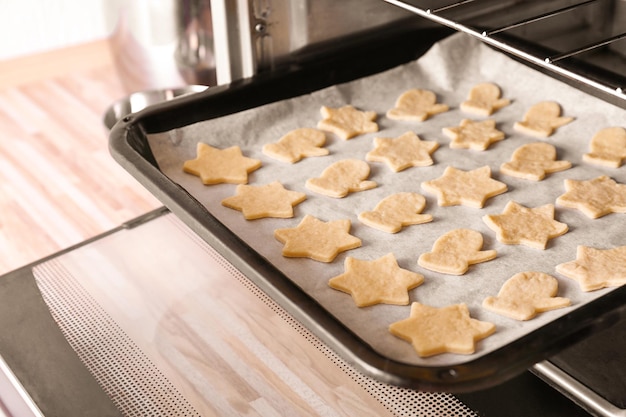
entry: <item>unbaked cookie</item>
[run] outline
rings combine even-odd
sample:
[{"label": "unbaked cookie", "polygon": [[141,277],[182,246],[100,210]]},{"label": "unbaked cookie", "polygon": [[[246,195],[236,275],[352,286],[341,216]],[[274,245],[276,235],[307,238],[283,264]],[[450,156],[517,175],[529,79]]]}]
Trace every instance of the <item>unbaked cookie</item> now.
[{"label": "unbaked cookie", "polygon": [[608,287],[614,287],[626,284],[626,246],[622,246],[609,249],[598,249],[582,245],[577,247],[576,260],[560,264],[556,266],[556,271],[561,274],[569,278],[576,280],[583,291],[592,291]]},{"label": "unbaked cookie", "polygon": [[363,260],[347,257],[344,263],[344,273],[329,279],[329,287],[350,294],[358,307],[364,307],[377,304],[408,305],[409,301],[408,291],[422,284],[424,277],[420,274],[399,267],[394,255],[391,253],[372,261]]},{"label": "unbaked cookie", "polygon": [[398,233],[404,226],[420,224],[432,221],[432,215],[428,214],[420,214],[425,206],[425,198],[421,195],[417,193],[407,192],[401,192],[387,196],[377,204],[373,211],[366,211],[359,214],[358,219],[363,223],[373,228],[390,233]]},{"label": "unbaked cookie", "polygon": [[468,96],[468,100],[461,103],[460,108],[462,111],[478,115],[479,116],[488,116],[500,109],[510,104],[510,100],[501,98],[501,90],[496,84],[490,83],[481,83],[472,87]]},{"label": "unbaked cookie", "polygon": [[590,163],[616,168],[620,167],[626,158],[626,129],[619,127],[609,127],[598,131],[592,138],[590,144],[590,152],[583,155],[583,160]]},{"label": "unbaked cookie", "polygon": [[514,124],[514,129],[522,133],[537,137],[544,138],[553,134],[556,129],[573,121],[573,117],[561,117],[561,108],[558,103],[551,101],[545,101],[533,105],[526,113],[523,120]]},{"label": "unbaked cookie", "polygon": [[361,245],[361,240],[349,233],[351,226],[351,222],[347,219],[324,222],[310,215],[306,215],[297,227],[289,228],[276,229],[274,235],[277,240],[284,244],[282,252],[283,256],[288,257],[303,257],[322,262],[332,262],[339,253],[362,246]]},{"label": "unbaked cookie", "polygon": [[408,132],[396,138],[374,138],[374,144],[375,148],[366,154],[366,160],[373,162],[385,162],[393,171],[398,172],[410,167],[425,166],[433,165],[433,161],[431,155],[439,146],[437,142],[431,141],[423,141],[414,132]]},{"label": "unbaked cookie", "polygon": [[418,264],[424,268],[440,273],[456,275],[461,275],[466,273],[470,265],[488,261],[496,258],[497,254],[495,250],[482,251],[483,239],[481,233],[470,229],[456,229],[446,233],[437,239],[433,245],[432,252],[422,254],[418,259]]},{"label": "unbaked cookie", "polygon": [[457,149],[461,149],[486,150],[489,146],[495,142],[501,141],[505,138],[505,134],[497,129],[495,120],[474,121],[467,119],[463,119],[458,127],[447,127],[442,129],[443,133],[451,139],[450,148]]},{"label": "unbaked cookie", "polygon": [[489,166],[486,166],[469,171],[465,171],[449,166],[445,170],[443,175],[436,179],[428,181],[422,183],[422,188],[426,191],[437,195],[439,206],[446,206],[463,205],[478,208],[482,208],[488,198],[501,194],[507,191],[507,185],[491,178],[491,170]]},{"label": "unbaked cookie", "polygon": [[510,162],[506,162],[501,165],[500,170],[503,174],[525,179],[536,181],[540,181],[544,179],[546,174],[565,170],[571,167],[570,161],[556,161],[556,149],[553,145],[543,142],[524,144],[514,151]]},{"label": "unbaked cookie", "polygon": [[248,174],[253,171],[261,167],[262,164],[260,160],[244,157],[239,146],[234,146],[224,149],[218,149],[204,143],[199,142],[197,145],[197,158],[185,161],[183,165],[183,170],[188,173],[199,177],[205,185],[225,183],[246,184],[248,181]]},{"label": "unbaked cookie", "polygon": [[534,208],[528,208],[511,200],[506,206],[502,214],[487,215],[483,217],[484,222],[495,232],[498,240],[505,244],[515,245],[520,244],[542,250],[546,248],[548,240],[565,234],[568,230],[567,224],[554,220],[554,205],[548,204]]},{"label": "unbaked cookie", "polygon": [[370,173],[370,168],[367,162],[355,159],[347,159],[335,162],[324,170],[320,177],[307,179],[305,185],[308,189],[317,193],[331,197],[338,198],[346,197],[349,193],[363,191],[377,187],[377,182],[366,180]]},{"label": "unbaked cookie", "polygon": [[558,290],[558,282],[556,278],[547,274],[539,272],[522,272],[516,274],[507,280],[501,288],[497,296],[491,296],[486,298],[483,302],[483,307],[498,314],[518,320],[523,321],[531,319],[539,313],[569,306],[571,303],[568,298],[560,297],[556,297]]},{"label": "unbaked cookie", "polygon": [[436,95],[432,91],[420,89],[411,89],[400,95],[396,102],[395,107],[389,110],[386,114],[388,118],[396,120],[404,120],[421,122],[436,114],[448,111],[449,107],[444,104],[437,103]]},{"label": "unbaked cookie", "polygon": [[318,124],[318,128],[322,130],[329,131],[346,140],[365,133],[378,132],[378,126],[375,121],[377,116],[376,112],[370,111],[361,111],[349,105],[338,108],[334,108],[323,106],[320,111],[323,118]]},{"label": "unbaked cookie", "polygon": [[471,354],[475,352],[476,342],[489,336],[495,332],[496,328],[493,323],[478,320],[470,317],[469,309],[464,303],[438,308],[414,302],[411,306],[410,317],[400,321],[392,323],[389,327],[389,331],[395,336],[410,342],[419,356],[426,357],[446,352],[460,354]]},{"label": "unbaked cookie", "polygon": [[565,207],[577,209],[590,218],[595,219],[611,213],[626,213],[626,184],[621,184],[606,176],[600,176],[590,180],[583,181],[568,179],[564,181],[566,192],[555,200],[557,204]]},{"label": "unbaked cookie", "polygon": [[221,204],[229,208],[241,211],[245,219],[250,220],[268,217],[279,218],[288,218],[293,217],[293,206],[298,204],[306,199],[306,194],[299,192],[287,190],[279,181],[275,181],[269,184],[256,186],[241,184],[236,187],[236,195],[222,200]]},{"label": "unbaked cookie", "polygon": [[262,149],[263,153],[278,160],[290,163],[295,163],[306,157],[322,156],[330,154],[328,149],[322,147],[325,143],[326,137],[325,133],[317,129],[309,128],[299,128],[289,132],[274,143],[265,144]]}]

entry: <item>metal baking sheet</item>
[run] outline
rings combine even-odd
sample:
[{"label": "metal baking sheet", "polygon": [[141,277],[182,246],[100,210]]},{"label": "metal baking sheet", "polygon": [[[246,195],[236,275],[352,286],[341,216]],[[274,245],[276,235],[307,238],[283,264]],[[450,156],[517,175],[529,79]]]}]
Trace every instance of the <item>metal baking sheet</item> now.
[{"label": "metal baking sheet", "polygon": [[[626,244],[623,215],[614,214],[592,221],[576,210],[557,208],[555,219],[569,225],[569,233],[552,240],[545,251],[519,246],[502,245],[481,219],[486,214],[499,214],[511,199],[531,208],[552,202],[564,192],[563,179],[588,179],[607,174],[622,183],[626,182],[625,169],[606,169],[581,162],[593,134],[602,127],[619,126],[624,117],[624,110],[594,98],[531,69],[461,33],[438,43],[420,59],[384,72],[262,106],[147,134],[140,142],[150,150],[149,172],[126,154],[118,158],[167,204],[206,238],[240,260],[236,264],[262,281],[272,282],[266,289],[299,311],[305,324],[312,325],[346,357],[385,381],[429,389],[467,389],[468,385],[481,386],[489,377],[492,383],[541,359],[576,331],[593,324],[589,320],[623,301],[623,290],[607,289],[584,294],[577,283],[554,272],[555,264],[575,259],[577,244],[605,248]],[[387,329],[390,323],[408,317],[409,306],[379,305],[357,309],[349,295],[328,288],[328,279],[341,273],[345,256],[371,260],[393,251],[401,267],[423,274],[426,282],[410,292],[411,301],[437,306],[466,302],[473,318],[496,323],[497,333],[478,343],[475,355],[444,354],[421,359],[409,344],[391,335]],[[194,158],[197,141],[222,148],[237,143],[245,155],[262,160],[264,166],[250,175],[250,184],[265,184],[279,178],[288,189],[306,192],[308,199],[297,207],[294,219],[265,219],[246,221],[240,213],[221,206],[221,200],[234,194],[235,184],[203,186],[198,178],[182,172],[182,162]],[[338,159],[365,157],[375,137],[396,137],[407,131],[414,131],[424,140],[438,141],[440,147],[433,155],[436,164],[395,173],[383,164],[370,163],[376,188],[338,200],[314,194],[304,187],[304,182]],[[545,99],[560,102],[566,115],[577,119],[546,140],[557,147],[558,159],[572,161],[572,169],[552,174],[540,183],[500,175],[499,168],[520,145],[539,140],[516,133],[512,128],[530,106]],[[380,131],[346,141],[327,134],[328,156],[307,159],[293,165],[273,160],[260,152],[263,144],[275,141],[291,129],[316,126],[321,105],[336,107],[347,104],[377,112]],[[481,309],[482,299],[497,294],[503,282],[516,273],[529,270],[542,271],[555,276],[559,282],[559,296],[570,298],[573,306],[545,313],[528,322],[518,322]],[[329,264],[303,259],[284,258],[281,254],[282,245],[272,237],[276,227],[295,227],[306,213],[326,221],[347,218],[353,221],[351,233],[363,240],[363,247],[342,254]],[[496,82],[513,104],[492,115],[507,138],[484,151],[451,149],[440,129],[457,125],[462,118],[474,118],[461,112],[458,107],[474,84],[486,81]],[[467,170],[490,165],[494,178],[508,184],[508,192],[489,200],[483,209],[438,206],[435,198],[419,188],[421,182],[439,177],[448,165]],[[498,253],[496,260],[472,266],[464,276],[451,276],[427,271],[416,264],[419,255],[430,250],[434,241],[444,233],[460,226],[480,231],[485,239],[484,249],[495,249]],[[428,198],[425,212],[434,215],[431,223],[408,227],[393,236],[361,225],[356,218],[359,212],[372,209],[383,197],[397,191],[416,191]],[[425,88],[436,93],[440,102],[450,105],[451,110],[421,123],[391,121],[383,116],[401,93],[411,88]],[[313,301],[303,306],[293,296]],[[175,111],[184,112],[183,103]]]}]

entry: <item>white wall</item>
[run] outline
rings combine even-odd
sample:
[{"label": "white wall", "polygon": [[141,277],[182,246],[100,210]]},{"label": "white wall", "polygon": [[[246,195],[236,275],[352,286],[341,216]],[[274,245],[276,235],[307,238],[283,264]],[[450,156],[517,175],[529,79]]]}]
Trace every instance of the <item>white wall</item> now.
[{"label": "white wall", "polygon": [[117,2],[109,0],[0,0],[0,60],[7,59],[86,42],[103,38],[109,35],[112,30],[112,10]]}]

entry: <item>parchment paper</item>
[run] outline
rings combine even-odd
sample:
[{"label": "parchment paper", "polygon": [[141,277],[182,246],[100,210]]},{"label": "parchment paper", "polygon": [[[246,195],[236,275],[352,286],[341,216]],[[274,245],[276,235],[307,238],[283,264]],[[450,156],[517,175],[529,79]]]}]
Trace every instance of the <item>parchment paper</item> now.
[{"label": "parchment paper", "polygon": [[[150,135],[149,143],[164,174],[187,190],[234,233],[238,235],[381,354],[409,364],[446,366],[462,363],[486,354],[607,293],[611,288],[584,294],[575,281],[555,273],[555,265],[575,259],[577,244],[606,249],[626,244],[626,219],[623,214],[612,214],[592,221],[577,210],[556,207],[555,220],[569,224],[569,233],[550,241],[546,250],[500,244],[482,219],[485,214],[500,214],[507,202],[513,200],[529,208],[552,203],[564,192],[564,178],[588,179],[607,174],[620,183],[626,183],[626,168],[604,168],[581,162],[592,136],[602,127],[623,126],[625,111],[531,69],[463,34],[457,34],[438,43],[419,60],[379,74],[259,108],[196,124],[174,131]],[[496,323],[496,333],[478,343],[476,353],[470,356],[445,354],[420,359],[410,344],[388,333],[388,324],[408,317],[410,306],[380,305],[358,309],[349,295],[329,288],[328,279],[342,273],[346,255],[371,261],[390,252],[394,253],[401,267],[425,275],[425,283],[410,292],[410,300],[437,307],[466,302],[473,318]],[[249,184],[260,185],[279,179],[287,189],[305,192],[308,200],[295,207],[295,218],[246,221],[240,212],[221,206],[221,200],[235,193],[235,184],[204,186],[199,179],[182,171],[183,161],[194,158],[198,140],[220,148],[239,144],[245,156],[262,160],[263,166],[249,176]],[[333,162],[347,158],[363,158],[373,147],[373,137],[396,137],[408,131],[415,131],[422,140],[437,141],[441,147],[433,154],[434,166],[416,167],[395,173],[383,163],[371,163],[371,179],[379,183],[377,188],[336,199],[315,194],[303,186],[308,178],[317,176]],[[520,145],[541,140],[515,132],[512,127],[534,103],[553,99],[561,104],[564,116],[572,116],[577,119],[546,140],[557,147],[557,159],[572,161],[572,169],[549,175],[541,182],[513,178],[499,173],[499,168]],[[327,139],[328,156],[307,158],[295,164],[280,162],[262,154],[261,145],[275,141],[291,130],[302,127],[315,127],[320,119],[320,106],[338,107],[347,104],[378,113],[379,132],[345,141],[329,133]],[[559,282],[559,296],[571,298],[573,306],[544,313],[529,321],[520,322],[500,316],[480,307],[484,298],[498,293],[502,284],[516,272],[541,271],[555,276]],[[273,237],[274,229],[297,226],[306,213],[325,221],[348,218],[352,221],[351,233],[363,240],[363,247],[342,253],[330,264],[305,259],[284,258],[281,254],[282,244]],[[484,151],[449,149],[450,140],[441,132],[443,127],[457,126],[463,118],[480,119],[460,111],[459,107],[473,85],[487,81],[497,83],[512,104],[491,116],[507,137]],[[493,178],[508,184],[508,192],[490,199],[482,209],[463,207],[438,207],[435,196],[421,190],[420,182],[440,177],[448,165],[465,170],[490,165]],[[484,234],[484,249],[496,249],[498,254],[496,260],[472,266],[464,276],[453,276],[435,273],[417,266],[418,255],[430,251],[436,238],[455,228],[471,228]],[[414,191],[426,196],[427,203],[424,213],[433,214],[434,222],[407,227],[397,234],[390,234],[367,227],[357,220],[358,213],[372,209],[384,197],[399,191]],[[411,88],[429,89],[437,94],[439,102],[450,105],[451,110],[420,123],[394,121],[384,117],[400,94]]]}]

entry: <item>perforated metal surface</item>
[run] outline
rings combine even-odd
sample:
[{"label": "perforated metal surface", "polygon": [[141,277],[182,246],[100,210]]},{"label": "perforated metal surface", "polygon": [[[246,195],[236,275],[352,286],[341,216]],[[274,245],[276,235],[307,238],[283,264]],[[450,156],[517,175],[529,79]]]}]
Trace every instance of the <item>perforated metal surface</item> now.
[{"label": "perforated metal surface", "polygon": [[194,417],[199,415],[175,387],[143,353],[81,286],[78,280],[67,271],[58,260],[54,259],[36,267],[33,271],[43,297],[65,337],[85,365],[122,413],[130,417],[157,416],[169,416]]},{"label": "perforated metal surface", "polygon": [[[66,339],[104,390],[113,400],[123,414],[130,416],[199,416],[199,414],[158,368],[133,342],[130,338],[81,286],[79,277],[75,277],[55,258],[36,267],[33,271],[43,296]],[[426,393],[384,384],[360,373],[331,350],[213,249],[173,216],[165,216],[171,221],[192,241],[199,246],[235,278],[246,289],[251,292],[317,349],[325,355],[333,365],[337,366],[394,415],[400,417],[426,416],[433,417],[445,416],[468,417],[477,415],[452,395],[443,393]]]}]

